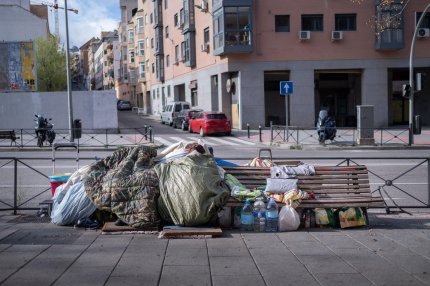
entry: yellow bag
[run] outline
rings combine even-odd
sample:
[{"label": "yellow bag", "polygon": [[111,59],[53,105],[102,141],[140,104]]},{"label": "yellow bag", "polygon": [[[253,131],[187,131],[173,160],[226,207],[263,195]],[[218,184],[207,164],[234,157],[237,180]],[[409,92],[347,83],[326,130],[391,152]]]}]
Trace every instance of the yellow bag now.
[{"label": "yellow bag", "polygon": [[348,228],[352,227],[365,226],[366,224],[366,220],[361,209],[362,208],[354,207],[356,208],[351,208],[343,209],[339,211],[339,217],[340,227],[343,228]]}]

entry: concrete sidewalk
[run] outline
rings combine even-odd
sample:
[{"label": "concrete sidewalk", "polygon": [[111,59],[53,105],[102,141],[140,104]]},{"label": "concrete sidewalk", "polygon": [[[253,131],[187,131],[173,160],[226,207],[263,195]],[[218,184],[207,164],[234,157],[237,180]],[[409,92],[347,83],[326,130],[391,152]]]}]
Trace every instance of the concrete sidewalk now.
[{"label": "concrete sidewalk", "polygon": [[369,214],[372,227],[346,230],[334,229],[316,229],[277,233],[241,233],[237,230],[225,231],[223,238],[191,239],[160,239],[154,234],[102,234],[100,230],[84,230],[71,227],[61,227],[34,219],[27,221],[18,216],[0,215],[0,285],[200,285],[296,285],[430,285],[430,212],[416,212],[411,216],[404,214],[386,214],[373,209]]}]

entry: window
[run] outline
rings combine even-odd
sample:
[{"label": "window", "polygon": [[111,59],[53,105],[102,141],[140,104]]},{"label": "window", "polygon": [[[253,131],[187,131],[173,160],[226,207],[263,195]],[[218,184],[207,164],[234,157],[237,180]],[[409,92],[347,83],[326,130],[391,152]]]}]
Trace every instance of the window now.
[{"label": "window", "polygon": [[178,14],[177,12],[174,16],[174,26],[177,27],[179,26],[179,21]]},{"label": "window", "polygon": [[123,67],[123,72],[125,81],[126,80],[128,79],[128,71],[127,64],[124,64]]},{"label": "window", "polygon": [[404,15],[403,11],[404,6],[401,2],[395,1],[390,1],[390,3],[383,4],[381,3],[376,5],[376,20],[381,24],[376,25],[376,49],[399,49],[404,48]]},{"label": "window", "polygon": [[156,64],[152,63],[152,73],[155,73],[155,65]]},{"label": "window", "polygon": [[198,104],[198,102],[197,89],[192,89],[191,92],[191,106],[197,106]]},{"label": "window", "polygon": [[[420,27],[418,28],[430,28],[430,12],[428,12],[424,17],[424,18]],[[416,24],[418,24],[418,22],[422,14],[422,12],[417,12],[416,15]]]},{"label": "window", "polygon": [[169,26],[166,26],[165,29],[165,37],[168,38],[169,38]]},{"label": "window", "polygon": [[168,9],[168,0],[165,0],[164,3],[165,3],[164,8],[167,9]]},{"label": "window", "polygon": [[184,62],[186,62],[190,61],[190,41],[188,38],[187,40],[183,42],[185,43],[184,48],[185,50],[183,54],[184,58]]},{"label": "window", "polygon": [[140,62],[139,65],[139,79],[144,79],[145,77],[145,64],[144,62]]},{"label": "window", "polygon": [[179,61],[179,45],[176,45],[175,48],[175,60],[176,62]]},{"label": "window", "polygon": [[130,77],[130,82],[134,82],[135,80],[135,70],[134,68],[130,68],[130,72],[129,79]]},{"label": "window", "polygon": [[170,97],[171,95],[170,86],[171,85],[167,86],[167,97]]},{"label": "window", "polygon": [[154,23],[153,22],[153,15],[151,12],[150,17],[150,24]]},{"label": "window", "polygon": [[275,32],[290,32],[290,16],[288,15],[275,15]]},{"label": "window", "polygon": [[181,60],[184,61],[185,59],[185,42],[184,40],[181,44]]},{"label": "window", "polygon": [[131,49],[129,51],[129,61],[130,63],[134,63],[134,51],[135,50]]},{"label": "window", "polygon": [[150,68],[149,61],[148,59],[146,62],[146,70],[149,72],[150,69],[148,68]]},{"label": "window", "polygon": [[170,56],[168,55],[166,55],[166,67],[169,67],[170,65]]},{"label": "window", "polygon": [[139,40],[138,43],[138,56],[144,56],[144,42],[143,40]]},{"label": "window", "polygon": [[321,14],[308,14],[306,15],[302,15],[302,30],[315,31],[323,31],[323,15]]},{"label": "window", "polygon": [[221,10],[221,13],[214,15],[214,49],[224,46],[233,46],[242,45],[251,46],[252,27],[251,23],[252,15],[251,11],[251,7],[246,6],[244,7],[224,7],[224,15]]},{"label": "window", "polygon": [[151,38],[151,47],[153,50],[154,46],[154,40],[155,39]]},{"label": "window", "polygon": [[149,24],[149,19],[148,14],[145,14],[145,24]]},{"label": "window", "polygon": [[205,28],[203,34],[204,32],[204,43],[207,44],[210,42],[209,27]]},{"label": "window", "polygon": [[149,48],[149,41],[147,36],[145,39],[146,44],[146,48]]},{"label": "window", "polygon": [[128,37],[129,35],[128,42],[129,43],[134,43],[134,33],[133,29],[129,29],[128,32]]},{"label": "window", "polygon": [[143,33],[143,17],[138,17],[137,20],[137,26],[136,28],[138,34]]},{"label": "window", "polygon": [[335,14],[335,30],[338,31],[356,31],[356,14]]}]

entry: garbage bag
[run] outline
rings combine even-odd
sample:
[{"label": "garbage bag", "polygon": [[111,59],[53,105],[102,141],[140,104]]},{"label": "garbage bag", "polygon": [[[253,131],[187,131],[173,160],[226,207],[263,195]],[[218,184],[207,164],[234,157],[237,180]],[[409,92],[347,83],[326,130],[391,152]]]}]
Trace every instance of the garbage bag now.
[{"label": "garbage bag", "polygon": [[73,224],[80,219],[88,218],[96,209],[95,205],[91,201],[86,195],[85,190],[84,184],[81,180],[72,185],[64,184],[60,185],[56,190],[53,200],[53,206],[51,214],[51,220],[53,224],[60,225],[66,225]]},{"label": "garbage bag", "polygon": [[329,226],[334,227],[337,225],[336,224],[333,211],[329,208],[315,208],[314,211],[315,212],[315,216],[316,224],[322,226]]},{"label": "garbage bag", "polygon": [[284,205],[281,209],[279,213],[279,222],[278,220],[279,228],[278,226],[279,231],[291,231],[296,230],[299,228],[300,224],[300,218],[297,212],[293,207],[289,205]]},{"label": "garbage bag", "polygon": [[229,196],[229,190],[221,178],[216,163],[211,155],[195,154],[163,164],[156,165],[154,169],[159,179],[160,196],[157,202],[158,209],[161,217],[167,222],[182,226],[195,226],[207,224],[216,220],[218,211],[220,211],[225,204]]},{"label": "garbage bag", "polygon": [[366,220],[362,211],[361,208],[357,207],[351,207],[347,208],[343,208],[339,210],[339,219],[340,227],[343,228],[348,228],[352,227],[365,226],[366,224]]}]

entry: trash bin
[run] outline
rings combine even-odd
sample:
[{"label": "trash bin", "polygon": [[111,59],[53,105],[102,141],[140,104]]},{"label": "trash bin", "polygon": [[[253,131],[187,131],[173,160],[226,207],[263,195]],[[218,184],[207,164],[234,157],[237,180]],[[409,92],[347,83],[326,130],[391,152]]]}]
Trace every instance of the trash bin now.
[{"label": "trash bin", "polygon": [[73,137],[76,139],[80,139],[82,134],[82,126],[81,119],[75,119],[73,122]]},{"label": "trash bin", "polygon": [[416,115],[414,116],[413,129],[413,134],[416,135],[420,135],[421,133],[422,126],[421,121],[421,117],[420,115]]},{"label": "trash bin", "polygon": [[62,174],[60,175],[48,176],[51,186],[51,190],[52,198],[54,197],[55,191],[57,187],[66,182],[70,178],[71,174]]}]

